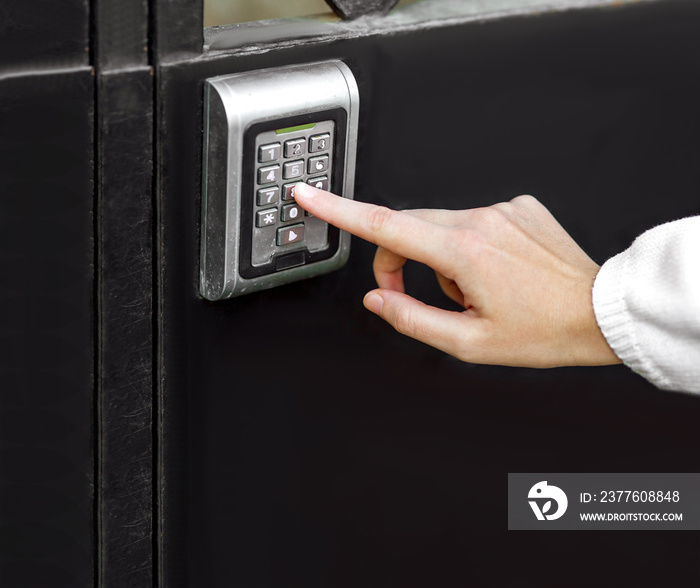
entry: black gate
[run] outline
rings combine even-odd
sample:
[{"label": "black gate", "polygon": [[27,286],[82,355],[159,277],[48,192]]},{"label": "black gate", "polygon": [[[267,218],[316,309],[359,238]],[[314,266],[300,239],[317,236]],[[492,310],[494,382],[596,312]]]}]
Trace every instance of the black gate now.
[{"label": "black gate", "polygon": [[[658,223],[697,213],[700,173],[700,6],[695,0],[635,2],[494,1],[487,11],[431,0],[412,11],[298,29],[288,23],[203,29],[202,2],[195,0],[70,0],[0,6],[0,267],[4,268],[0,309],[0,525],[0,585],[5,586],[545,586],[700,586],[700,537],[690,533],[561,533],[507,532],[507,472],[700,472],[700,404],[695,397],[659,391],[624,367],[530,370],[465,364],[398,334],[361,306],[362,295],[373,286],[371,245],[354,239],[349,263],[335,273],[221,302],[207,302],[198,295],[204,79],[219,75],[331,59],[343,59],[357,78],[361,102],[355,198],[396,208],[485,206],[526,192],[536,195],[598,263],[627,247],[637,234]],[[425,301],[442,304],[438,286],[425,267],[407,266],[407,286]]]}]

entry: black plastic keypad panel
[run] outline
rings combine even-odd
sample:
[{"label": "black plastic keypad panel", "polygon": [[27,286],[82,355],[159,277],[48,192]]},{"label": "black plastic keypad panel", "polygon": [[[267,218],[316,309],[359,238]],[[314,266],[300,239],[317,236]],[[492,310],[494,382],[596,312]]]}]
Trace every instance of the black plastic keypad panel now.
[{"label": "black plastic keypad panel", "polygon": [[299,250],[308,250],[311,254],[329,248],[329,227],[324,221],[309,215],[294,202],[293,186],[302,181],[328,191],[335,164],[335,120],[325,120],[289,128],[261,132],[255,137],[254,184],[251,255],[250,262],[253,267],[266,266],[278,255]]}]

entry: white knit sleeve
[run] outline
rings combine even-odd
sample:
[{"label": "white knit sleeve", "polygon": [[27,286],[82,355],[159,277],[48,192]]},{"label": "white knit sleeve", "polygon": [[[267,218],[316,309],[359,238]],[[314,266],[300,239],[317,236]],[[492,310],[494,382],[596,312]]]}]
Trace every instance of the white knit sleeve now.
[{"label": "white knit sleeve", "polygon": [[598,324],[608,343],[620,359],[633,370],[660,388],[664,389],[700,393],[700,216],[663,224],[645,232],[636,239],[630,248],[607,261],[600,270],[593,286],[593,305]]}]

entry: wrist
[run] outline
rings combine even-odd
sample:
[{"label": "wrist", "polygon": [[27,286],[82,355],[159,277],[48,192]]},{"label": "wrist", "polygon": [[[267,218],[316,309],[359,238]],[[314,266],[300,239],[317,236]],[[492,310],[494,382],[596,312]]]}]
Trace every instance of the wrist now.
[{"label": "wrist", "polygon": [[593,293],[595,281],[600,269],[596,263],[594,271],[582,281],[580,289],[581,295],[580,303],[576,306],[581,310],[577,320],[576,339],[574,346],[575,351],[573,355],[575,359],[574,365],[597,366],[618,364],[622,363],[609,343],[599,325],[594,306],[594,297]]}]

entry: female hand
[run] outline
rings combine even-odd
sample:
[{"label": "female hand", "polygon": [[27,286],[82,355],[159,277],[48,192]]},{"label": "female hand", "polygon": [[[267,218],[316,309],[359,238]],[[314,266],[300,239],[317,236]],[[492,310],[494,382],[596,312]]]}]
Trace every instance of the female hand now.
[{"label": "female hand", "polygon": [[[399,211],[338,197],[300,182],[295,189],[296,201],[307,211],[340,228],[378,245],[374,263],[374,272],[379,288],[371,291],[364,297],[364,305],[404,334],[426,343],[467,362],[541,368],[568,365],[600,365],[620,363],[598,328],[592,306],[592,285],[599,268],[570,237],[544,206],[531,196],[521,196],[489,207],[457,211],[428,209]],[[402,269],[408,258],[432,267],[445,294],[465,308],[462,312],[449,311],[424,304],[405,293]]]}]

